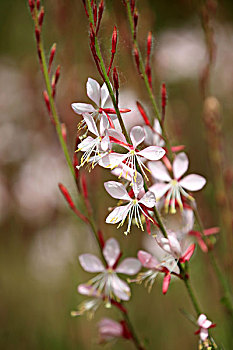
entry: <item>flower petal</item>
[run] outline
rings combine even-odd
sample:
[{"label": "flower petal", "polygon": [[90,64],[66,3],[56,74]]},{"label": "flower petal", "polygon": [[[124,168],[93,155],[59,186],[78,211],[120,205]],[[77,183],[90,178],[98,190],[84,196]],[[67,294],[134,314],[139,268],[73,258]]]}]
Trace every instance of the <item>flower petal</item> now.
[{"label": "flower petal", "polygon": [[82,103],[72,103],[71,106],[75,113],[80,114],[87,113],[91,113],[95,112],[95,111],[94,107],[90,104]]},{"label": "flower petal", "polygon": [[109,124],[108,119],[104,116],[106,115],[102,115],[100,121],[100,127],[99,125],[100,135],[102,136],[104,135],[107,129]]},{"label": "flower petal", "polygon": [[148,189],[155,194],[155,197],[158,201],[171,187],[170,182],[169,184],[165,183],[157,183],[153,185]]},{"label": "flower petal", "polygon": [[205,341],[208,337],[208,330],[203,328],[201,328],[200,333],[200,337],[202,341]]},{"label": "flower petal", "polygon": [[168,238],[172,254],[173,254],[175,258],[179,258],[181,255],[181,247],[179,242],[175,236],[171,235],[169,235]]},{"label": "flower petal", "polygon": [[130,299],[131,294],[130,289],[127,283],[120,279],[117,275],[113,275],[112,278],[111,284],[115,295],[121,300],[125,300],[126,301]]},{"label": "flower petal", "polygon": [[88,148],[89,150],[92,144],[95,140],[95,139],[90,136],[89,136],[87,137],[83,140],[83,141],[78,144],[78,150],[80,150],[84,152],[88,150]]},{"label": "flower petal", "polygon": [[100,296],[98,292],[93,288],[94,287],[86,284],[80,284],[77,289],[80,294],[90,296]]},{"label": "flower petal", "polygon": [[187,171],[189,162],[187,155],[183,152],[181,153],[180,153],[176,156],[174,161],[173,164],[173,170],[174,178],[177,179],[178,179]]},{"label": "flower petal", "polygon": [[117,273],[123,273],[129,275],[134,275],[139,272],[139,271],[141,268],[141,264],[139,260],[135,258],[126,258],[120,263],[116,270]]},{"label": "flower petal", "polygon": [[93,118],[90,114],[86,113],[85,114],[84,112],[83,117],[87,125],[89,131],[94,134],[94,135],[99,136],[99,133],[95,122]]},{"label": "flower petal", "polygon": [[99,83],[95,80],[91,78],[88,78],[88,80],[86,84],[87,94],[90,99],[95,102],[95,103],[98,107],[100,104],[100,87]]},{"label": "flower petal", "polygon": [[209,320],[205,320],[202,324],[202,328],[208,329],[212,324],[213,323]]},{"label": "flower petal", "polygon": [[190,245],[183,255],[180,259],[181,264],[182,263],[190,260],[194,252],[195,248],[195,244],[191,244],[193,245]]},{"label": "flower petal", "polygon": [[202,326],[202,325],[207,319],[206,315],[202,314],[198,317],[197,323],[201,328]]},{"label": "flower petal", "polygon": [[170,283],[171,278],[171,274],[169,273],[164,276],[162,290],[163,294],[166,294]]},{"label": "flower petal", "polygon": [[118,243],[116,239],[112,238],[111,238],[106,241],[106,242],[103,249],[103,254],[106,261],[109,267],[112,267],[115,263],[120,253],[120,248]]},{"label": "flower petal", "polygon": [[109,93],[106,83],[104,83],[101,88],[101,108],[104,108],[108,101],[110,96],[109,97]]},{"label": "flower petal", "polygon": [[179,180],[179,184],[187,190],[193,191],[197,191],[203,188],[206,183],[206,179],[203,177],[199,175],[195,174],[191,174],[184,177],[180,182]]},{"label": "flower petal", "polygon": [[142,127],[138,126],[136,126],[132,128],[130,132],[130,136],[134,149],[141,143],[144,141],[145,137],[145,132]]},{"label": "flower petal", "polygon": [[156,258],[152,256],[152,255],[145,251],[141,250],[139,250],[137,255],[139,260],[143,266],[144,267],[150,269],[156,269],[158,268],[160,264],[159,263],[156,259]]},{"label": "flower petal", "polygon": [[156,146],[149,146],[142,150],[137,153],[138,155],[142,156],[147,159],[152,161],[156,161],[162,158],[165,154],[166,153],[164,149],[160,147]]},{"label": "flower petal", "polygon": [[83,254],[79,256],[79,261],[84,270],[88,272],[101,272],[105,270],[104,266],[100,260],[99,258],[94,255],[90,254]]},{"label": "flower petal", "polygon": [[104,158],[102,163],[101,166],[112,169],[120,165],[128,156],[128,154],[124,154],[116,153],[112,152],[114,153],[110,153],[107,157]]},{"label": "flower petal", "polygon": [[153,192],[149,191],[147,191],[144,196],[140,199],[139,203],[143,204],[144,205],[149,208],[153,208],[155,206],[156,202],[155,194]]},{"label": "flower petal", "polygon": [[127,192],[127,191],[123,184],[120,183],[115,181],[109,181],[104,183],[104,186],[106,190],[113,198],[125,200],[131,201],[131,199]]},{"label": "flower petal", "polygon": [[101,336],[101,340],[109,340],[115,337],[119,337],[123,336],[123,327],[120,323],[108,318],[103,318],[98,324],[98,328],[100,336]]},{"label": "flower petal", "polygon": [[111,136],[117,140],[118,140],[126,144],[127,144],[127,142],[125,136],[120,132],[115,129],[110,128],[110,129],[107,130],[108,135]]},{"label": "flower petal", "polygon": [[121,206],[117,207],[108,215],[106,219],[106,223],[115,224],[121,221],[124,221],[126,217],[128,214],[131,204],[130,202],[128,205]]},{"label": "flower petal", "polygon": [[155,162],[149,162],[148,164],[148,168],[149,168],[151,172],[153,177],[158,180],[165,182],[170,182],[171,180],[171,178],[166,168],[162,162],[161,161],[157,161]]}]

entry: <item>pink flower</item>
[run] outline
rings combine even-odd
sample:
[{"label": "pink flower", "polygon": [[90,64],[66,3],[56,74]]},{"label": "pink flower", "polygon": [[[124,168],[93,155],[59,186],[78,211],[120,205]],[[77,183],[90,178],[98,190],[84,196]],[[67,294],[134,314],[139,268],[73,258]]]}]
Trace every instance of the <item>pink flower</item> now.
[{"label": "pink flower", "polygon": [[104,343],[112,340],[116,338],[121,338],[130,339],[131,335],[124,321],[118,322],[115,321],[109,318],[103,318],[98,324],[98,329],[100,337],[100,343]]},{"label": "pink flower", "polygon": [[109,181],[104,183],[105,188],[108,193],[114,198],[126,201],[129,204],[116,207],[108,216],[106,219],[106,223],[114,224],[119,223],[118,227],[123,225],[128,216],[128,224],[127,229],[124,233],[127,235],[130,231],[131,226],[133,217],[137,226],[141,228],[142,231],[144,231],[143,225],[141,219],[141,213],[150,220],[152,220],[147,212],[147,208],[152,209],[155,205],[156,201],[153,193],[149,191],[141,196],[140,195],[144,189],[142,177],[138,177],[137,183],[133,183],[133,188],[134,198],[131,198],[123,184],[113,181]]},{"label": "pink flower", "polygon": [[144,141],[145,137],[145,132],[142,127],[136,126],[131,129],[130,133],[130,137],[133,145],[128,144],[125,138],[123,142],[124,135],[120,140],[116,139],[111,141],[117,143],[129,151],[126,153],[114,153],[116,152],[111,153],[104,159],[103,166],[113,168],[117,167],[124,162],[126,166],[129,166],[133,171],[134,176],[136,182],[137,172],[136,167],[137,163],[146,179],[148,179],[144,170],[151,171],[145,166],[144,161],[147,160],[151,160],[155,161],[160,159],[164,156],[165,152],[163,148],[156,146],[151,146],[147,147],[142,150],[138,150],[137,147]]},{"label": "pink flower", "polygon": [[196,334],[200,334],[200,339],[203,341],[205,341],[208,337],[209,336],[208,331],[209,328],[213,328],[216,327],[216,324],[213,324],[211,321],[207,320],[207,319],[206,315],[202,314],[198,317],[197,323],[199,327],[199,329],[194,333]]},{"label": "pink flower", "polygon": [[90,254],[83,254],[79,256],[79,260],[81,265],[85,271],[93,273],[99,273],[95,277],[88,281],[88,285],[90,285],[94,291],[99,294],[103,294],[106,301],[106,306],[111,306],[111,299],[115,298],[118,300],[129,300],[131,293],[128,284],[117,276],[117,273],[121,273],[129,275],[134,275],[140,270],[141,266],[140,262],[135,258],[126,258],[117,266],[118,261],[121,255],[120,248],[118,242],[113,238],[109,238],[106,242],[103,249],[103,255],[106,261],[106,268],[97,256]]},{"label": "pink flower", "polygon": [[164,206],[167,213],[170,205],[170,212],[175,214],[176,210],[175,207],[176,201],[182,211],[183,209],[183,205],[181,195],[191,200],[195,200],[184,190],[193,191],[197,191],[201,189],[205,185],[206,181],[204,177],[195,174],[191,174],[181,178],[183,174],[187,171],[189,162],[186,155],[183,151],[176,156],[172,166],[173,172],[173,178],[171,177],[163,163],[161,161],[157,162],[149,162],[148,166],[152,174],[155,179],[160,181],[152,186],[150,190],[154,192],[157,199],[161,198],[167,193]]}]

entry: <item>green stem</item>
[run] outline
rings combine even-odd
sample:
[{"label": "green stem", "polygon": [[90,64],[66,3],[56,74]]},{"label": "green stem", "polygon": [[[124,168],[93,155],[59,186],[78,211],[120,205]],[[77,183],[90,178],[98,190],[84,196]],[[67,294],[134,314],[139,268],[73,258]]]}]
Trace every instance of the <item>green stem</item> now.
[{"label": "green stem", "polygon": [[136,349],[141,350],[145,350],[145,349],[140,343],[139,339],[138,339],[133,327],[129,318],[128,313],[123,313],[123,314],[125,321],[126,322],[132,337],[132,341],[133,341],[136,348]]},{"label": "green stem", "polygon": [[167,136],[166,131],[162,122],[162,120],[156,101],[149,83],[149,81],[146,73],[145,66],[143,59],[137,40],[134,36],[134,28],[133,19],[131,11],[130,2],[129,0],[126,0],[127,13],[129,21],[131,34],[133,43],[136,48],[138,52],[139,58],[139,66],[148,94],[150,99],[156,116],[159,121],[161,129],[162,129],[163,137],[167,147],[169,155],[170,155],[171,159],[173,159],[173,153],[171,149],[170,143]]}]

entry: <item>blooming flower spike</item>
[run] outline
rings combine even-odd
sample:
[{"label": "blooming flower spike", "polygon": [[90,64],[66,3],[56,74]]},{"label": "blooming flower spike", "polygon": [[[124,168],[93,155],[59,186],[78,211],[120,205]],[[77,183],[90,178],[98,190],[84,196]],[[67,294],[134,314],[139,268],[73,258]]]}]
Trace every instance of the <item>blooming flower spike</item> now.
[{"label": "blooming flower spike", "polygon": [[111,299],[124,300],[129,300],[131,294],[130,289],[127,283],[118,277],[117,273],[120,273],[130,275],[134,275],[140,270],[141,266],[140,262],[135,258],[127,258],[122,261],[118,266],[117,262],[121,254],[119,244],[114,238],[109,238],[106,242],[103,249],[103,254],[106,261],[107,267],[105,267],[98,257],[91,254],[83,254],[79,256],[79,260],[81,265],[85,271],[93,273],[99,273],[95,277],[88,281],[88,285],[90,285],[94,291],[96,291],[99,295],[103,294],[106,302],[106,306],[111,306]]},{"label": "blooming flower spike", "polygon": [[181,178],[183,174],[187,171],[189,162],[186,154],[183,152],[177,155],[173,163],[173,172],[174,178],[171,178],[165,166],[161,161],[157,162],[149,162],[148,166],[151,172],[154,179],[155,179],[160,181],[154,185],[149,189],[154,192],[157,199],[161,198],[167,193],[165,200],[165,210],[167,213],[170,205],[170,212],[175,213],[176,211],[175,204],[178,203],[181,210],[183,210],[183,205],[181,195],[191,200],[195,199],[184,190],[193,191],[197,191],[203,188],[206,182],[205,178],[199,175],[191,174]]},{"label": "blooming flower spike", "polygon": [[143,226],[141,218],[141,213],[146,217],[152,220],[148,214],[147,209],[151,210],[155,205],[156,201],[153,193],[149,191],[144,194],[140,199],[139,194],[143,186],[143,180],[139,185],[135,184],[133,187],[134,198],[131,198],[123,184],[113,181],[109,181],[104,184],[106,191],[114,198],[128,202],[128,204],[116,207],[108,216],[106,219],[106,223],[114,224],[119,223],[118,227],[123,225],[128,216],[128,224],[127,229],[125,232],[126,236],[130,231],[133,217],[137,226],[143,231]]}]

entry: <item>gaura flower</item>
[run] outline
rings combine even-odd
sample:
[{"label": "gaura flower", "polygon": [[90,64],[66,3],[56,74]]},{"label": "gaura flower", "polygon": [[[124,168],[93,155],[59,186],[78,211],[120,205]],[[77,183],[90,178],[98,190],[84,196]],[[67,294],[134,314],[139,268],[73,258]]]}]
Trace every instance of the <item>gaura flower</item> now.
[{"label": "gaura flower", "polygon": [[129,339],[132,337],[130,332],[125,322],[125,321],[118,322],[113,320],[109,318],[103,318],[98,324],[98,328],[100,339],[100,343],[104,343],[108,342],[117,338],[122,338]]},{"label": "gaura flower", "polygon": [[[110,113],[112,118],[112,114],[116,114],[115,110],[111,108],[107,108],[107,105],[111,104],[110,103],[110,98],[106,83],[104,83],[101,88],[99,84],[95,79],[89,78],[86,84],[87,94],[90,99],[94,102],[96,106],[94,108],[92,104],[80,103],[72,103],[72,109],[73,109],[75,113],[82,115],[85,113],[89,113],[94,119],[98,119],[100,115],[103,115],[108,118],[111,123],[109,116]],[[125,109],[120,109],[121,113],[125,113],[130,111],[131,110]],[[80,127],[81,129],[85,124],[85,119],[84,122],[81,122]]]},{"label": "gaura flower", "polygon": [[154,145],[162,147],[165,145],[165,142],[162,136],[162,130],[159,122],[157,118],[156,120],[155,118],[153,128],[147,125],[146,125],[143,127],[145,132],[145,141],[144,139],[145,144]]},{"label": "gaura flower", "polygon": [[133,145],[127,144],[126,140],[122,134],[122,140],[124,138],[123,142],[117,139],[111,141],[120,145],[129,151],[126,153],[116,153],[114,152],[109,154],[103,161],[103,166],[108,167],[112,169],[119,166],[124,162],[125,165],[131,168],[134,174],[135,181],[136,181],[137,173],[136,166],[137,168],[137,163],[146,179],[148,179],[145,170],[150,171],[144,164],[145,160],[151,160],[155,161],[160,159],[164,156],[165,152],[163,148],[156,146],[151,146],[147,147],[142,150],[138,150],[137,147],[144,141],[145,137],[145,133],[142,127],[136,126],[131,129],[130,134],[130,138]]},{"label": "gaura flower", "polygon": [[153,193],[149,191],[141,196],[143,190],[143,181],[141,176],[139,181],[132,186],[134,197],[135,198],[131,198],[123,184],[113,181],[109,181],[104,183],[105,188],[108,193],[114,198],[128,202],[128,205],[122,205],[117,207],[110,213],[106,219],[106,223],[114,224],[119,223],[118,228],[123,225],[128,216],[128,224],[127,229],[124,233],[127,235],[130,231],[131,225],[134,217],[137,227],[144,231],[144,230],[141,218],[141,213],[147,218],[152,221],[147,211],[150,210],[155,206],[156,201],[155,197]]},{"label": "gaura flower", "polygon": [[208,329],[216,327],[216,324],[214,324],[210,321],[207,319],[206,315],[202,314],[198,317],[197,323],[199,327],[199,328],[195,333],[195,334],[199,334],[200,336],[201,341],[206,341],[209,335],[208,333]]},{"label": "gaura flower", "polygon": [[184,190],[193,191],[197,191],[201,189],[205,185],[206,181],[204,177],[195,174],[191,174],[181,178],[183,174],[187,171],[189,162],[186,155],[183,151],[176,156],[172,166],[174,178],[171,178],[165,166],[161,161],[157,162],[149,162],[148,165],[154,179],[161,181],[150,187],[150,190],[154,192],[157,199],[161,198],[167,193],[164,206],[167,213],[170,205],[170,212],[175,214],[176,210],[175,205],[177,201],[181,211],[183,209],[183,205],[181,195],[193,201],[195,199]]},{"label": "gaura flower", "polygon": [[106,261],[107,266],[105,267],[98,257],[91,254],[83,254],[79,256],[79,261],[84,270],[88,272],[95,273],[99,274],[90,280],[86,283],[93,288],[92,289],[100,295],[104,295],[106,306],[111,307],[111,299],[122,300],[129,300],[131,294],[130,289],[127,283],[118,277],[117,273],[121,273],[129,275],[134,275],[140,270],[141,266],[140,262],[135,258],[126,258],[118,265],[118,261],[121,255],[120,248],[118,242],[113,238],[109,238],[106,242],[103,249],[103,255]]},{"label": "gaura flower", "polygon": [[78,310],[74,311],[71,312],[71,316],[75,317],[76,316],[80,316],[84,314],[85,313],[87,313],[88,318],[91,319],[93,318],[95,312],[102,303],[103,299],[103,295],[99,293],[89,285],[85,284],[80,284],[78,287],[78,292],[83,295],[86,295],[93,298],[89,299],[88,299],[83,302],[78,306]]}]

